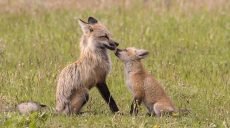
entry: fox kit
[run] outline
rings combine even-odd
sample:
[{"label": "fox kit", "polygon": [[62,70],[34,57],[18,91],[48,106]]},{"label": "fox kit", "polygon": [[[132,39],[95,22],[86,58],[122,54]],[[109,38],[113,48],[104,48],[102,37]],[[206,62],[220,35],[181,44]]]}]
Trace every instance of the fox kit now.
[{"label": "fox kit", "polygon": [[164,90],[161,86],[152,75],[145,71],[143,66],[141,62],[141,59],[145,58],[148,54],[147,50],[132,48],[127,48],[122,50],[118,49],[115,53],[116,56],[124,63],[125,71],[126,83],[129,89],[131,90],[133,97],[130,114],[134,114],[137,115],[138,111],[138,105],[139,105],[143,102],[145,106],[146,106],[148,110],[150,115],[155,115],[160,116],[164,113],[170,113],[175,111],[175,108],[171,100],[166,94]]},{"label": "fox kit", "polygon": [[112,112],[116,112],[119,111],[117,106],[112,96],[111,95],[106,83],[106,78],[109,72],[111,67],[111,63],[110,58],[108,54],[108,50],[115,50],[118,45],[119,44],[112,40],[110,33],[105,26],[92,17],[88,17],[88,22],[82,21],[84,20],[79,20],[79,24],[83,32],[83,34],[80,43],[80,58],[75,62],[69,65],[62,70],[58,78],[56,93],[56,111],[60,113],[70,114],[74,113],[78,113],[85,103],[88,101],[89,97],[88,92],[92,87],[96,86],[102,96],[106,102],[109,106]]}]

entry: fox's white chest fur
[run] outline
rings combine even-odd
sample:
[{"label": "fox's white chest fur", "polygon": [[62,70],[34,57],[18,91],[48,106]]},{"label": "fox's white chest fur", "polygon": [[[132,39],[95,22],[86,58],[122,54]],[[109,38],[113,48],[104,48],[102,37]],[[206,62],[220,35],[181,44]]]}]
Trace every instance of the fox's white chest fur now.
[{"label": "fox's white chest fur", "polygon": [[125,80],[126,84],[126,85],[131,92],[132,92],[132,85],[129,74],[126,70],[125,72],[126,82]]},{"label": "fox's white chest fur", "polygon": [[124,75],[125,73],[125,82],[127,87],[132,94],[133,94],[133,84],[132,86],[133,82],[132,84],[130,69],[129,71],[128,69],[125,65]]}]

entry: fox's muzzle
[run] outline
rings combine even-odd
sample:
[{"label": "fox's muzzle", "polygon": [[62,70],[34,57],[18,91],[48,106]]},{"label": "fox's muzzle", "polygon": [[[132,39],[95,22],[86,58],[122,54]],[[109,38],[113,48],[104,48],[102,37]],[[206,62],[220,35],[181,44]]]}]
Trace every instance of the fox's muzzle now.
[{"label": "fox's muzzle", "polygon": [[118,53],[122,51],[121,49],[117,48],[115,54],[118,58],[120,54]]},{"label": "fox's muzzle", "polygon": [[105,47],[111,50],[115,50],[119,44],[120,43],[118,43],[114,41],[110,41],[108,45],[105,45]]}]

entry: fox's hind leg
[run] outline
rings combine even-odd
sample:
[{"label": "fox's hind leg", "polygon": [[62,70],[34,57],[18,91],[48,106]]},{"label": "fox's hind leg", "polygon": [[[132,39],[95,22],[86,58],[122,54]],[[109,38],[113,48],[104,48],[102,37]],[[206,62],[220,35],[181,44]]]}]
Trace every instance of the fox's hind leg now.
[{"label": "fox's hind leg", "polygon": [[155,103],[153,107],[155,114],[159,117],[164,115],[165,114],[172,114],[172,113],[174,110],[175,109],[171,106],[163,103]]},{"label": "fox's hind leg", "polygon": [[58,113],[69,114],[70,112],[70,105],[69,101],[65,96],[61,95],[62,96],[58,95],[57,94],[56,101],[56,106],[55,110],[56,108],[56,113]]},{"label": "fox's hind leg", "polygon": [[75,94],[73,98],[72,96],[71,103],[71,113],[74,114],[79,114],[79,113],[81,109],[86,103],[89,99],[89,97],[88,93],[84,93],[86,94]]},{"label": "fox's hind leg", "polygon": [[147,106],[146,104],[146,106],[148,110],[149,111],[145,114],[148,116],[155,116],[156,115],[153,108],[153,105],[149,105]]},{"label": "fox's hind leg", "polygon": [[155,103],[153,106],[154,111],[157,116],[160,117],[162,112],[163,112],[163,108],[162,110],[163,106],[163,105],[159,103]]},{"label": "fox's hind leg", "polygon": [[75,92],[69,97],[71,98],[68,98],[62,97],[61,100],[57,100],[56,107],[56,112],[59,113],[68,114],[66,115],[72,114],[76,114],[80,112],[81,108],[85,105],[89,98],[89,96],[87,92],[83,93],[82,92],[80,93]]}]

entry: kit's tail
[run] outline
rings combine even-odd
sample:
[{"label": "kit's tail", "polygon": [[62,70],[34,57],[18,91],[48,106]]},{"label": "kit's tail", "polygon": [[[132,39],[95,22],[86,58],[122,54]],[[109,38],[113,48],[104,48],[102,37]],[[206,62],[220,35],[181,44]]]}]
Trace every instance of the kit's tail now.
[{"label": "kit's tail", "polygon": [[177,110],[178,111],[172,112],[172,116],[177,117],[181,116],[185,116],[191,113],[191,110],[190,110],[186,108],[180,108]]},{"label": "kit's tail", "polygon": [[47,107],[47,105],[41,104],[39,105],[42,107]]}]

